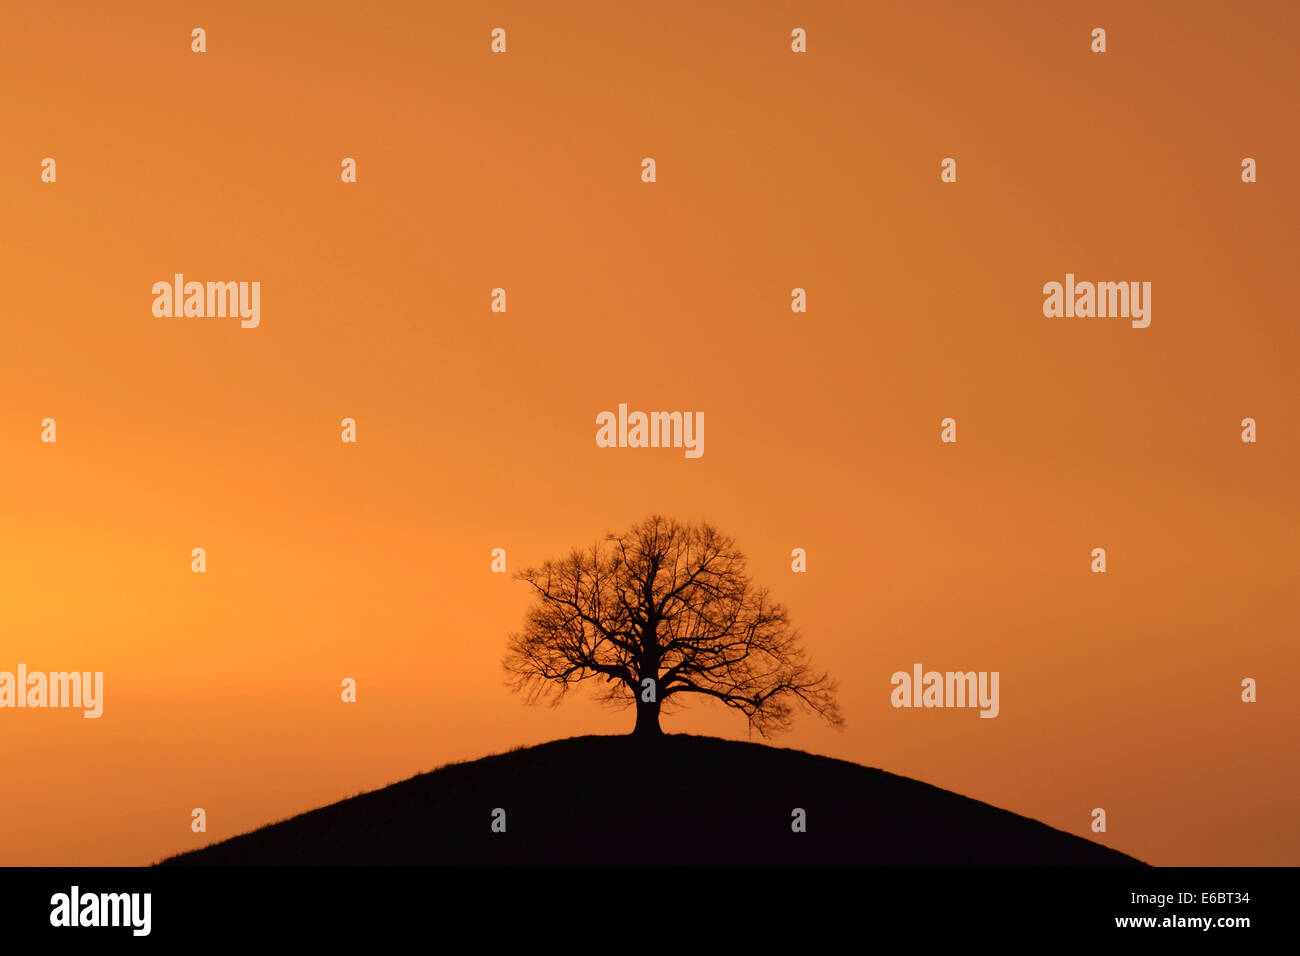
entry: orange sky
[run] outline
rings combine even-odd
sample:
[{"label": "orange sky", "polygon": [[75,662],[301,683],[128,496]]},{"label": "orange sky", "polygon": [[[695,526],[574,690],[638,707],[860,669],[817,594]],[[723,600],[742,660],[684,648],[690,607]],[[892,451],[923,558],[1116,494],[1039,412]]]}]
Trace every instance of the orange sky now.
[{"label": "orange sky", "polygon": [[[526,586],[488,569],[494,546],[516,571],[657,512],[716,523],[746,550],[754,576],[789,606],[815,662],[839,679],[847,729],[837,733],[807,718],[776,743],[889,769],[1013,810],[1161,864],[1300,864],[1296,740],[1297,332],[1292,281],[1298,249],[1293,5],[1073,3],[852,5],[800,3],[329,5],[307,14],[264,3],[11,6],[0,12],[5,343],[0,352],[0,670],[104,670],[106,712],[0,710],[0,864],[141,864],[454,761],[575,734],[626,732],[633,718],[573,697],[557,710],[527,708],[505,688],[499,661],[527,603]],[[1001,714],[891,708],[889,675],[913,665],[1001,672]],[[705,411],[706,454],[595,447],[595,414],[618,406]],[[1153,282],[1153,323],[1043,317],[1041,286],[1065,276]],[[262,321],[153,317],[151,286],[178,271],[196,280],[260,280]],[[666,720],[667,730],[743,737],[743,718],[705,703]],[[938,443],[942,417],[958,419],[958,444]],[[508,29],[508,54],[488,52],[493,26]],[[1108,549],[1108,574],[1089,573],[1091,548]],[[958,159],[958,183],[938,182],[942,157]],[[341,678],[357,678],[358,704],[339,702]],[[1244,416],[1259,421],[1258,445],[1238,440]],[[1259,183],[1239,181],[1243,156],[1258,159]],[[1089,52],[1092,27],[1108,29],[1108,53]],[[339,182],[342,157],[358,159],[357,184]],[[1259,703],[1239,701],[1244,676],[1259,680]],[[193,547],[207,548],[209,573],[190,573]],[[808,30],[808,54],[789,52],[794,26]],[[808,549],[808,574],[790,573],[794,546]],[[808,314],[788,308],[794,286],[808,289]],[[208,53],[189,52],[194,26],[208,30]],[[358,420],[358,444],[338,440],[345,416]],[[208,833],[190,832],[191,808],[207,809]],[[1108,833],[1088,832],[1096,806],[1107,808]],[[639,181],[643,156],[657,159],[658,182]],[[488,311],[496,286],[507,288],[508,313]],[[57,444],[39,442],[44,417],[57,419]],[[57,183],[39,181],[44,156],[57,159]]]}]

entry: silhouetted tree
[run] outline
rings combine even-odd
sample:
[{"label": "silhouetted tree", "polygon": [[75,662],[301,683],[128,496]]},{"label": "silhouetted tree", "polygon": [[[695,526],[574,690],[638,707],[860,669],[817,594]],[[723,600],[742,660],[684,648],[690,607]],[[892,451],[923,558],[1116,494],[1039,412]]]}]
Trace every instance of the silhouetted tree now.
[{"label": "silhouetted tree", "polygon": [[620,535],[607,535],[604,541],[515,575],[535,589],[536,602],[527,610],[523,630],[510,636],[504,664],[513,687],[531,702],[551,696],[557,705],[572,686],[590,678],[601,678],[602,699],[612,704],[637,706],[634,735],[660,735],[660,707],[678,705],[690,694],[709,696],[746,714],[750,728],[764,736],[787,729],[798,704],[841,726],[834,685],[825,674],[812,672],[784,607],[770,600],[766,588],[755,588],[745,573],[745,559],[733,541],[708,524],[690,525],[655,515]]}]

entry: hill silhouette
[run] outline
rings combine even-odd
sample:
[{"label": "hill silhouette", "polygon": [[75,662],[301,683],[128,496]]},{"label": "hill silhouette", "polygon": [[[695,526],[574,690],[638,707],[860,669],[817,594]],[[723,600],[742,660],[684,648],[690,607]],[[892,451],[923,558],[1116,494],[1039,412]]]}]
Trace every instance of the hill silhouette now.
[{"label": "hill silhouette", "polygon": [[[1027,818],[918,781],[840,760],[751,743],[684,735],[644,740],[623,736],[576,737],[444,767],[161,862],[163,866],[510,865],[1036,865],[1085,866],[1143,865],[1132,857]],[[807,832],[791,832],[792,809],[806,810]],[[491,832],[493,809],[506,810],[506,833]]]}]

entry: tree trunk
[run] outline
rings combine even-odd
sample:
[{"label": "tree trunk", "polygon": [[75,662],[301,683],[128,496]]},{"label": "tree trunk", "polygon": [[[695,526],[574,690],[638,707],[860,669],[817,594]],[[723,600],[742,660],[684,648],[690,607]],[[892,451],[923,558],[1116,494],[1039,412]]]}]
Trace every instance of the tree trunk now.
[{"label": "tree trunk", "polygon": [[653,702],[644,702],[638,699],[636,703],[636,711],[637,715],[633,735],[639,737],[654,737],[661,736],[662,732],[659,722],[660,704],[657,700]]}]

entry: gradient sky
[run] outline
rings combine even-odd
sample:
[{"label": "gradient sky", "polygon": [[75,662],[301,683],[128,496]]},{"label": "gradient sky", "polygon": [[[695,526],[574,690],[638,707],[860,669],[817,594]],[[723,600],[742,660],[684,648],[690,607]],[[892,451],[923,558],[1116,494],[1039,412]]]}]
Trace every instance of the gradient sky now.
[{"label": "gradient sky", "polygon": [[[527,604],[526,586],[490,571],[490,549],[503,546],[515,571],[658,512],[713,523],[738,539],[756,579],[787,604],[814,660],[841,682],[842,733],[806,718],[777,742],[914,777],[1099,840],[1154,864],[1297,864],[1297,487],[1296,146],[1295,4],[1063,3],[810,3],[321,4],[309,13],[263,3],[10,4],[0,14],[0,167],[6,288],[0,370],[0,670],[104,670],[105,717],[55,710],[0,710],[0,864],[144,864],[443,764],[580,733],[626,733],[633,718],[573,696],[558,709],[526,707],[506,689],[499,659]],[[1001,714],[891,708],[889,676],[913,665],[1001,672]],[[594,417],[618,406],[705,411],[705,454],[596,448]],[[150,286],[178,271],[195,280],[260,280],[262,326],[246,331],[233,319],[155,319]],[[1069,271],[1083,279],[1152,281],[1152,324],[1043,317],[1041,286]],[[743,717],[705,703],[665,720],[667,730],[744,737]],[[1089,573],[1091,548],[1107,548],[1109,573]],[[942,157],[958,159],[958,183],[938,182]],[[943,417],[958,419],[958,444],[938,442]],[[494,26],[508,29],[508,54],[488,52]],[[340,419],[358,420],[358,444],[339,442]],[[1242,157],[1258,159],[1259,183],[1240,182]],[[342,157],[358,159],[357,184],[339,182]],[[1109,832],[1090,834],[1090,810],[1107,809]],[[793,27],[808,30],[808,54],[789,52]],[[790,573],[794,546],[808,549],[808,574]],[[1089,52],[1093,27],[1108,29],[1108,53]],[[40,183],[42,157],[58,160],[58,183]],[[342,678],[358,680],[358,703],[339,702]],[[808,289],[808,313],[789,311],[794,286]],[[58,420],[58,444],[39,442],[44,417]],[[208,574],[190,573],[193,547],[207,549]],[[1245,676],[1259,680],[1259,702],[1239,701]],[[1239,441],[1244,416],[1258,421],[1258,444]],[[207,29],[208,53],[189,52],[194,26]],[[657,159],[658,182],[639,181],[643,156]],[[496,286],[507,288],[509,312],[488,311]],[[208,811],[208,833],[190,832],[193,807]]]}]

